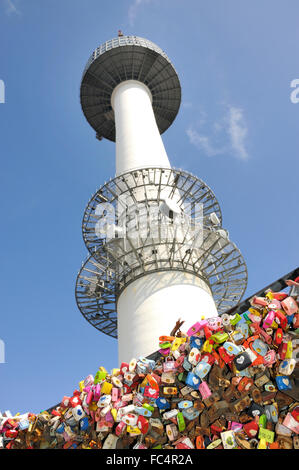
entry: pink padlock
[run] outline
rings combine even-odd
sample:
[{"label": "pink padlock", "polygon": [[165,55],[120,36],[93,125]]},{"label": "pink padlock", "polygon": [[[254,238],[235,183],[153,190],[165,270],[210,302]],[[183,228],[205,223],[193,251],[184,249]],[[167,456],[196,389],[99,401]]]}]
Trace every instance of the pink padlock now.
[{"label": "pink padlock", "polygon": [[193,336],[194,335],[204,328],[204,326],[207,326],[208,324],[207,320],[203,320],[199,322],[197,322],[191,326],[187,332],[188,337],[189,336]]},{"label": "pink padlock", "polygon": [[297,303],[293,297],[288,297],[282,301],[281,304],[284,310],[287,315],[292,315],[296,313],[297,313],[298,309],[299,308]]},{"label": "pink padlock", "polygon": [[270,366],[276,362],[276,354],[274,350],[269,350],[265,356],[263,356],[263,361],[264,365],[269,366]]},{"label": "pink padlock", "polygon": [[170,358],[166,358],[164,363],[163,364],[163,372],[172,372],[176,371],[175,361],[174,361]]},{"label": "pink padlock", "polygon": [[268,306],[269,309],[280,310],[281,308],[281,303],[280,301],[276,299],[272,299],[270,304]]},{"label": "pink padlock", "polygon": [[93,375],[89,375],[85,378],[84,382],[84,386],[87,387],[89,385],[93,385],[94,381],[94,379]]},{"label": "pink padlock", "polygon": [[253,298],[251,302],[252,304],[260,306],[266,306],[268,305],[268,301],[267,298],[261,297],[253,297]]},{"label": "pink padlock", "polygon": [[261,321],[261,317],[253,314],[251,313],[249,314],[248,315],[249,319],[254,323],[255,323],[259,324]]},{"label": "pink padlock", "polygon": [[88,405],[92,403],[91,402],[93,401],[93,395],[94,397],[93,390],[91,387],[87,395],[86,402]]},{"label": "pink padlock", "polygon": [[263,328],[265,329],[269,328],[272,324],[275,318],[275,312],[271,310],[272,311],[269,311],[264,320],[263,324]]},{"label": "pink padlock", "polygon": [[198,389],[202,396],[202,399],[205,399],[209,397],[212,393],[208,385],[205,381],[202,381],[199,386]]},{"label": "pink padlock", "polygon": [[182,354],[183,355],[181,355],[176,359],[175,363],[175,367],[178,368],[182,365],[186,356]]},{"label": "pink padlock", "polygon": [[115,433],[117,436],[121,436],[126,430],[126,426],[127,426],[125,422],[122,421],[116,426]]},{"label": "pink padlock", "polygon": [[112,402],[116,402],[118,400],[119,396],[119,389],[115,387],[113,387],[111,391]]}]

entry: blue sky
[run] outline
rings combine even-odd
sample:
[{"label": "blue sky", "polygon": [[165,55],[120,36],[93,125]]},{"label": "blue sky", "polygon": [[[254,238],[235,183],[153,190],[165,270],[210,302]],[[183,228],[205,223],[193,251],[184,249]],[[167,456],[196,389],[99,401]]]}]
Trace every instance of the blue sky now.
[{"label": "blue sky", "polygon": [[104,140],[99,142],[80,109],[79,90],[82,73],[91,52],[103,42],[116,36],[118,30],[150,39],[164,49],[178,72],[182,88],[182,104],[175,122],[162,137],[172,165],[194,173],[212,188],[221,204],[224,226],[241,251],[247,263],[249,278],[247,296],[298,266],[298,183],[299,105],[290,101],[290,82],[299,77],[298,47],[299,41],[299,3],[295,0],[281,1],[196,0],[116,0],[112,2],[91,0],[0,0],[0,79],[5,83],[5,103],[0,105],[1,205],[1,317],[0,338],[5,342],[6,364],[0,364],[0,410],[37,412],[56,403],[75,389],[79,381],[102,365],[109,369],[117,366],[117,342],[100,333],[89,325],[77,309],[74,294],[75,277],[87,253],[81,234],[81,222],[84,209],[91,195],[115,173],[114,144]]}]

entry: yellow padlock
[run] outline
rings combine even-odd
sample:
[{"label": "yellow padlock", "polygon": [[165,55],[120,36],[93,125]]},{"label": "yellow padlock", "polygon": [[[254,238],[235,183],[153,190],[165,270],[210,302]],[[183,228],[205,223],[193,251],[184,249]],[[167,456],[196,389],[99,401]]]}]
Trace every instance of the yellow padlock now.
[{"label": "yellow padlock", "polygon": [[271,300],[275,299],[274,298],[273,293],[270,291],[264,296]]},{"label": "yellow padlock", "polygon": [[270,328],[277,329],[279,325],[274,321],[272,322],[274,323],[272,323]]},{"label": "yellow padlock", "polygon": [[141,383],[140,386],[140,388],[142,388],[148,385],[148,380],[146,376]]},{"label": "yellow padlock", "polygon": [[141,434],[141,430],[137,427],[132,427],[134,426],[127,425],[126,431],[129,433],[136,434]]},{"label": "yellow padlock", "polygon": [[259,449],[267,449],[267,444],[266,440],[262,438],[262,440],[261,438],[257,447]]},{"label": "yellow padlock", "polygon": [[186,341],[186,338],[178,338],[178,337],[172,342],[171,351],[173,351],[177,350],[180,346],[182,344]]},{"label": "yellow padlock", "polygon": [[84,380],[83,380],[79,382],[79,388],[80,392],[82,392],[84,388]]},{"label": "yellow padlock", "polygon": [[101,367],[100,366],[98,370],[101,372],[105,372],[104,373],[108,374],[107,370],[102,366]]},{"label": "yellow padlock", "polygon": [[101,388],[101,394],[109,395],[111,392],[113,386],[112,384],[105,381],[105,382],[102,383]]},{"label": "yellow padlock", "polygon": [[293,346],[291,341],[288,341],[287,344],[287,348],[286,352],[285,359],[290,359],[292,358],[293,350]]},{"label": "yellow padlock", "polygon": [[252,307],[251,307],[247,310],[249,310],[249,312],[256,316],[261,316],[261,312],[256,309],[255,309]]},{"label": "yellow padlock", "polygon": [[114,408],[113,407],[110,411],[111,414],[114,420],[115,422],[117,418],[117,410]]},{"label": "yellow padlock", "polygon": [[91,402],[89,405],[89,409],[92,411],[96,411],[98,408],[97,403],[95,402]]},{"label": "yellow padlock", "polygon": [[209,340],[206,340],[203,345],[202,350],[204,352],[211,353],[213,349],[213,344],[211,344]]},{"label": "yellow padlock", "polygon": [[118,368],[114,368],[113,370],[112,368],[111,375],[112,376],[116,376],[120,375],[120,369]]}]

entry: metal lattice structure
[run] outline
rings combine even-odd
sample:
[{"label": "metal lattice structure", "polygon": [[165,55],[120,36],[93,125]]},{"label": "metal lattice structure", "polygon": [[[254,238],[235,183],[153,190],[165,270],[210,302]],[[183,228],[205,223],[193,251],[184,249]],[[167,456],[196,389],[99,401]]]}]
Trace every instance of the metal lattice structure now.
[{"label": "metal lattice structure", "polygon": [[121,36],[105,42],[95,50],[88,61],[83,74],[80,93],[81,105],[85,116],[90,125],[95,129],[98,138],[105,138],[115,142],[115,129],[114,114],[111,104],[111,96],[114,89],[119,83],[128,80],[137,80],[147,85],[152,95],[152,103],[157,125],[161,134],[171,125],[179,110],[181,99],[181,88],[178,76],[171,62],[165,53],[154,43],[146,39],[134,36]]},{"label": "metal lattice structure", "polygon": [[[117,299],[128,284],[140,277],[153,272],[170,271],[183,271],[197,276],[207,284],[213,297],[219,313],[223,313],[237,303],[244,293],[247,283],[247,271],[245,262],[239,250],[228,238],[227,234],[221,227],[222,216],[218,202],[213,192],[204,182],[193,175],[181,170],[165,168],[148,168],[132,171],[112,179],[99,189],[88,203],[83,218],[82,228],[84,241],[91,254],[78,274],[76,289],[76,298],[78,306],[85,318],[96,328],[113,337],[117,337]],[[162,234],[158,230],[153,238],[149,225],[144,232],[144,236],[140,237],[141,226],[136,226],[134,231],[127,230],[124,237],[116,231],[111,241],[98,235],[96,226],[108,217],[103,212],[97,213],[97,207],[102,204],[108,204],[117,209],[119,194],[123,196],[128,208],[139,207],[141,203],[146,208],[145,215],[151,226],[166,226]],[[189,202],[188,226],[180,238],[174,227],[172,218],[164,215],[159,208],[165,199],[174,201],[183,214]],[[195,244],[194,234],[196,227],[201,229],[201,244]],[[150,208],[157,206],[158,219],[150,220]],[[196,204],[202,204],[202,219],[196,220]],[[220,224],[213,226],[210,221],[211,214],[216,214]],[[130,222],[133,210],[127,210],[124,222]]]}]

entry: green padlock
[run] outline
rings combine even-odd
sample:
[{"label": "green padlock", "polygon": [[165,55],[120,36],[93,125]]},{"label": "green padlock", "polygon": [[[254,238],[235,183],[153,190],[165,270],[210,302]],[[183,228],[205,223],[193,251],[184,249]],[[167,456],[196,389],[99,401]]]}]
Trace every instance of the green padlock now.
[{"label": "green padlock", "polygon": [[107,377],[107,372],[101,371],[100,370],[95,374],[94,381],[95,386],[98,383],[103,383],[101,382],[105,381],[106,375]]},{"label": "green padlock", "polygon": [[188,374],[187,372],[181,372],[178,376],[178,380],[181,382],[185,382],[186,379]]},{"label": "green padlock", "polygon": [[227,333],[225,332],[218,332],[214,334],[209,338],[219,344],[225,342],[229,337]]},{"label": "green padlock", "polygon": [[178,412],[177,416],[178,428],[180,432],[184,431],[186,427],[185,421],[182,412]]},{"label": "green padlock", "polygon": [[154,407],[147,403],[143,403],[145,404],[142,404],[142,407],[152,412],[154,411]]},{"label": "green padlock", "polygon": [[258,437],[262,440],[263,438],[266,442],[270,443],[273,443],[274,439],[274,432],[263,428],[260,428]]},{"label": "green padlock", "polygon": [[166,349],[171,347],[172,345],[172,343],[168,342],[163,342],[165,343],[161,343],[159,346],[160,349]]},{"label": "green padlock", "polygon": [[264,428],[265,430],[267,422],[267,418],[265,414],[262,414],[259,418],[259,426],[260,428]]},{"label": "green padlock", "polygon": [[231,318],[233,319],[230,319],[230,323],[233,325],[235,325],[241,320],[241,316],[237,313]]}]

